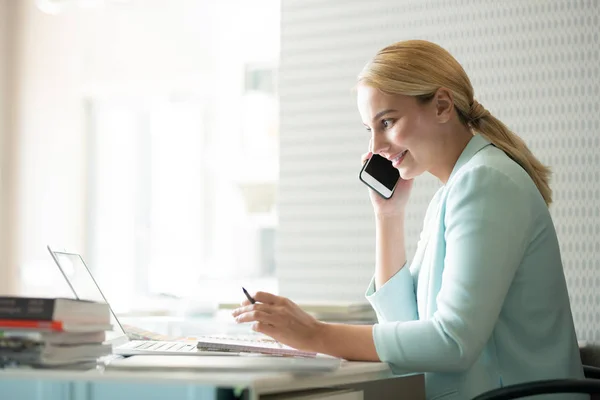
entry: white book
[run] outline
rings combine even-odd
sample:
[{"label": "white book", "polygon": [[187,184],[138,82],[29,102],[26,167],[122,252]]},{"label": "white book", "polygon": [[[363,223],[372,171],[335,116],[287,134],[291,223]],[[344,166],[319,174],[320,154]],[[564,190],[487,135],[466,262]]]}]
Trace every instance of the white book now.
[{"label": "white book", "polygon": [[195,337],[198,349],[206,351],[225,351],[234,352],[257,353],[273,355],[310,357],[315,357],[317,353],[299,350],[282,344],[269,337],[256,335],[240,336],[199,336]]}]

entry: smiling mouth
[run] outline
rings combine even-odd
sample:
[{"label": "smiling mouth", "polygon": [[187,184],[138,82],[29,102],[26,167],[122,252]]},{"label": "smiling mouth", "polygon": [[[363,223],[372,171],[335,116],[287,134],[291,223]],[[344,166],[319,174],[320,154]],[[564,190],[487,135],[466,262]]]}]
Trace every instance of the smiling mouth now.
[{"label": "smiling mouth", "polygon": [[396,157],[390,160],[392,161],[393,166],[395,166],[399,165],[408,151],[409,150],[404,150],[403,152]]}]

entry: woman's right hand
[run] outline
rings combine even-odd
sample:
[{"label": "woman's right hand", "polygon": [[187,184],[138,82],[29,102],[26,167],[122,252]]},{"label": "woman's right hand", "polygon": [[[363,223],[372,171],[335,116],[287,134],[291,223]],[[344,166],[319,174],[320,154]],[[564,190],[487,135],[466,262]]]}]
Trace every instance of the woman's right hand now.
[{"label": "woman's right hand", "polygon": [[[376,217],[380,217],[399,216],[404,214],[412,188],[413,180],[405,180],[400,178],[397,184],[391,199],[386,199],[369,187],[368,189],[370,197]],[[362,166],[374,154],[370,151],[361,155],[361,160]]]}]

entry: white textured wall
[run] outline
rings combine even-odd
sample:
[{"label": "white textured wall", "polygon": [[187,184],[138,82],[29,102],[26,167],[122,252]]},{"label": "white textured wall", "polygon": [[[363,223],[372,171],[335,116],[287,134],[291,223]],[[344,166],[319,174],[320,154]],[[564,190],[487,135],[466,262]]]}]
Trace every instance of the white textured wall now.
[{"label": "white textured wall", "polygon": [[[374,221],[366,190],[357,178],[360,154],[367,149],[369,138],[360,121],[351,89],[361,68],[378,49],[399,40],[418,38],[434,41],[448,49],[464,66],[474,85],[476,98],[495,115],[523,137],[538,157],[553,168],[554,203],[552,211],[561,241],[563,258],[580,338],[600,340],[600,239],[600,81],[599,60],[600,1],[514,0],[501,2],[475,0],[447,1],[395,0],[352,1],[330,0],[282,0],[281,105],[281,152],[280,225],[277,250],[277,266],[282,294],[298,299],[360,300],[373,270],[374,254]],[[434,178],[426,175],[416,180],[407,219],[407,248],[409,255],[413,254],[425,209],[438,184]]]}]

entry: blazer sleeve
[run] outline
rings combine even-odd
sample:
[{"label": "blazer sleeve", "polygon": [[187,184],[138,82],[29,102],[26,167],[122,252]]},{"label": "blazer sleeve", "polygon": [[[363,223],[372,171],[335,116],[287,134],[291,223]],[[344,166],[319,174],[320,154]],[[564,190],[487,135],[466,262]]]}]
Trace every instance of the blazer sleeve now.
[{"label": "blazer sleeve", "polygon": [[391,278],[376,291],[374,277],[372,278],[365,295],[376,313],[379,323],[383,323],[393,321],[409,321],[418,319],[416,297],[414,280],[410,270],[406,263],[392,278]]},{"label": "blazer sleeve", "polygon": [[487,166],[478,166],[455,177],[455,182],[448,189],[444,215],[446,251],[441,289],[437,297],[437,310],[430,319],[404,322],[387,322],[374,325],[373,332],[376,349],[381,360],[397,368],[418,371],[464,371],[474,363],[491,334],[496,323],[505,297],[526,250],[531,218],[531,189],[522,187],[502,172]]}]

